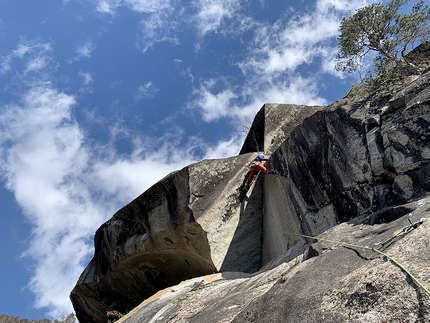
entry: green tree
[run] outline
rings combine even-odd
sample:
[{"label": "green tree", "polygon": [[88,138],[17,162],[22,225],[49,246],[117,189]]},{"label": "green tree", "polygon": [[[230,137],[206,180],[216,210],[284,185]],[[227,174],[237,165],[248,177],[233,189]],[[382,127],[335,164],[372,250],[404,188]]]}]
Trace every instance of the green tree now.
[{"label": "green tree", "polygon": [[408,65],[416,69],[413,63],[407,60],[406,55],[408,51],[412,49],[416,42],[423,42],[429,39],[430,33],[429,20],[430,22],[430,10],[424,0],[421,0],[413,6],[409,14],[400,12],[403,5],[408,4],[411,0],[390,0],[386,4],[376,3],[364,7],[357,10],[355,14],[350,14],[342,19],[339,30],[338,45],[340,52],[336,57],[337,63],[335,67],[336,70],[350,73],[362,69],[362,59],[371,51],[378,53],[374,60],[376,77],[384,74],[394,66],[401,64]]}]

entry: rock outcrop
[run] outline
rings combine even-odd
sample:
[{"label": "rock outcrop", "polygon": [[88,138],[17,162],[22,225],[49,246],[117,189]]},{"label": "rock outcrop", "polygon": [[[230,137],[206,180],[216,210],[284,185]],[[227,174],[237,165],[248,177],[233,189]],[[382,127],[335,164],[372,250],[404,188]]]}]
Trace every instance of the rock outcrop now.
[{"label": "rock outcrop", "polygon": [[[120,320],[124,322],[319,322],[321,317],[326,322],[358,321],[379,322],[423,322],[430,319],[428,309],[430,297],[396,266],[370,251],[352,247],[336,247],[324,241],[316,242],[302,235],[324,237],[328,239],[369,246],[389,240],[382,248],[415,272],[424,283],[430,286],[429,224],[427,219],[430,207],[430,70],[420,75],[405,77],[402,84],[392,85],[390,91],[382,89],[353,97],[349,96],[327,107],[266,104],[257,115],[239,155],[228,159],[202,161],[167,176],[119,211],[97,231],[95,238],[95,254],[70,295],[80,323],[105,323],[107,311],[127,312],[139,305],[134,311]],[[271,155],[270,164],[273,174],[259,174],[243,200],[239,198],[238,188],[246,177],[249,162],[259,150]],[[426,68],[430,54],[426,43],[410,54]],[[409,224],[408,218],[417,224],[409,228],[406,235],[395,236]]]},{"label": "rock outcrop", "polygon": [[[396,323],[428,322],[430,318],[430,296],[414,284],[409,276],[388,260],[373,252],[350,246],[345,247],[324,241],[312,244],[307,252],[288,262],[282,262],[270,269],[265,268],[254,274],[224,272],[189,280],[161,291],[145,301],[121,319],[118,323],[137,323],[160,322],[179,323],[224,322],[240,323],[255,322],[297,322],[306,323],[327,322],[331,323],[344,322],[391,322]],[[429,217],[430,197],[406,205],[411,211],[410,216],[414,221],[424,216],[423,223],[388,247],[385,251],[403,265],[428,287],[430,283],[430,256],[428,252],[430,237],[430,221]],[[391,222],[372,225],[365,224],[343,223],[325,232],[319,237],[365,246],[381,246],[377,243],[386,241],[409,224],[408,219],[404,217]],[[365,219],[355,219],[359,222]]]},{"label": "rock outcrop", "polygon": [[47,319],[37,320],[31,320],[18,318],[18,317],[1,314],[0,315],[0,323],[52,323],[51,321]]},{"label": "rock outcrop", "polygon": [[[264,107],[255,119],[253,129],[262,133],[271,130],[271,139],[266,143],[264,135],[244,149],[244,153],[235,157],[218,160],[207,160],[191,165],[164,178],[118,212],[97,230],[95,237],[95,253],[94,257],[81,276],[70,296],[80,322],[106,322],[106,312],[114,310],[125,313],[159,290],[190,278],[211,274],[218,271],[232,271],[254,273],[262,267],[263,207],[263,177],[258,178],[245,201],[240,201],[238,188],[246,177],[250,160],[254,159],[254,153],[248,153],[260,147],[270,150],[308,116],[323,108],[272,104]],[[278,119],[282,115],[282,122]]]},{"label": "rock outcrop", "polygon": [[[347,221],[364,214],[372,214],[369,224],[392,220],[408,213],[407,209],[393,211],[395,207],[422,196],[430,192],[430,131],[429,94],[430,74],[427,74],[413,81],[393,94],[386,92],[376,92],[356,102],[347,103],[340,106],[334,105],[309,117],[304,123],[294,129],[290,136],[273,154],[271,161],[280,176],[276,177],[266,177],[264,192],[266,229],[271,232],[267,240],[266,257],[269,260],[284,253],[298,242],[300,232],[310,235],[317,235],[337,224]],[[278,214],[295,214],[295,217],[281,217],[286,222],[280,226]],[[286,238],[284,232],[289,232]]]}]

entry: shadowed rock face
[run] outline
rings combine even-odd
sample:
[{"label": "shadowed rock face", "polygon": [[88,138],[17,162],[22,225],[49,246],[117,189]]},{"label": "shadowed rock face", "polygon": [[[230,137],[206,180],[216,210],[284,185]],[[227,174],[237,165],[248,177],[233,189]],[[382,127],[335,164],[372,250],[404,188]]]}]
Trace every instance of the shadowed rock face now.
[{"label": "shadowed rock face", "polygon": [[[207,160],[190,165],[179,171],[167,176],[119,211],[108,221],[99,228],[95,236],[95,253],[94,257],[81,276],[71,294],[71,299],[80,322],[106,322],[106,312],[113,310],[125,313],[159,290],[190,278],[206,275],[218,271],[256,272],[262,266],[263,216],[263,175],[257,177],[245,200],[240,201],[238,188],[245,181],[249,168],[249,163],[256,155],[245,150],[242,155],[230,158],[217,160]],[[323,107],[310,107],[272,104],[264,106],[259,114],[260,121],[265,121],[252,128],[263,133],[270,133],[271,140],[259,143],[269,150],[277,144],[302,120]],[[273,129],[281,129],[278,136]]]},{"label": "shadowed rock face", "polygon": [[112,218],[98,229],[95,236],[95,253],[94,257],[81,276],[71,296],[78,318],[81,322],[103,322],[106,318],[106,311],[113,310],[124,312],[131,310],[144,299],[161,289],[188,278],[209,274],[216,271],[210,256],[210,250],[206,235],[200,225],[196,223],[192,211],[187,203],[190,197],[188,169],[184,169],[157,183],[131,203],[117,212]]},{"label": "shadowed rock face", "polygon": [[[404,85],[398,87],[394,94],[376,91],[349,103],[346,99],[344,105],[336,104],[315,113],[294,129],[289,137],[273,154],[271,163],[280,176],[266,177],[264,189],[265,229],[271,232],[264,240],[264,262],[268,262],[290,250],[292,258],[305,251],[306,243],[298,234],[317,235],[338,224],[363,215],[372,215],[368,220],[373,223],[401,217],[407,213],[408,209],[392,211],[394,207],[424,196],[430,192],[430,71],[420,77],[411,79]],[[281,220],[278,214],[290,214]]]},{"label": "shadowed rock face", "polygon": [[[381,279],[372,270],[371,281],[379,279],[376,285],[363,278],[373,266],[399,278],[397,273],[375,257],[352,250],[337,249],[329,252],[321,243],[309,247],[309,242],[300,234],[315,235],[324,233],[324,238],[366,244],[383,241],[403,228],[408,222],[405,216],[426,217],[429,210],[430,171],[430,72],[407,78],[391,92],[377,91],[353,98],[347,98],[327,107],[310,107],[291,105],[265,104],[256,117],[239,156],[217,160],[206,160],[189,166],[164,178],[118,212],[97,231],[95,238],[95,256],[81,276],[70,296],[80,323],[106,322],[106,312],[112,310],[124,313],[162,289],[188,279],[218,272],[214,282],[192,280],[148,300],[135,315],[127,316],[125,322],[276,322],[287,321],[313,322],[324,315],[326,322],[338,322],[351,317],[357,321],[370,320],[377,314],[361,315],[375,308],[372,299],[388,306],[390,300],[382,300],[391,282],[388,274]],[[238,188],[246,177],[249,164],[258,150],[271,155],[270,166],[276,173],[257,176],[245,198],[240,201]],[[412,289],[399,284],[395,301],[404,304],[408,311],[420,311],[411,322],[427,318],[423,305],[429,301]],[[419,271],[430,285],[428,259],[419,252],[412,252],[417,262],[411,261],[397,244],[393,244],[393,252]],[[415,61],[430,56],[426,46],[412,53]],[[428,226],[425,221],[416,237],[428,236]],[[385,310],[387,321],[404,321]],[[415,293],[415,300],[407,306],[401,299],[410,297]],[[411,249],[413,239],[404,244]]]}]

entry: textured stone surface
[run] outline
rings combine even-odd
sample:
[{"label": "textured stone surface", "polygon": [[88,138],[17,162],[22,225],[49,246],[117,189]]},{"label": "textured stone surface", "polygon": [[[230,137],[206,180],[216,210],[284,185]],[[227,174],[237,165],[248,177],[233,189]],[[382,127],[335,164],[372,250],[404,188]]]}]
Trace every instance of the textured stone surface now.
[{"label": "textured stone surface", "polygon": [[193,277],[207,274],[217,271],[211,259],[206,233],[195,221],[192,211],[188,205],[189,194],[188,169],[184,169],[160,181],[131,203],[119,211],[95,233],[95,253],[94,257],[81,276],[71,295],[78,319],[82,322],[102,322],[106,320],[106,311],[113,310],[128,311],[162,288],[175,284],[179,281]]},{"label": "textured stone surface", "polygon": [[[258,113],[239,156],[217,160],[207,160],[189,166],[164,178],[114,215],[96,233],[94,258],[82,274],[71,296],[80,323],[105,322],[107,310],[128,311],[150,296],[134,313],[123,319],[128,322],[316,322],[323,317],[326,322],[356,321],[381,322],[425,322],[428,318],[428,298],[396,267],[377,256],[355,248],[333,247],[320,242],[309,246],[310,241],[300,235],[321,235],[328,239],[368,245],[383,241],[408,224],[407,215],[416,221],[420,217],[427,218],[430,211],[430,74],[429,70],[424,75],[407,78],[389,92],[382,90],[346,98],[327,107],[309,107],[290,105],[267,104]],[[430,237],[427,219],[421,226],[386,249],[411,268],[429,285],[429,254],[425,252]],[[259,149],[271,156],[270,167],[275,173],[257,176],[245,198],[241,200],[237,189],[246,177],[250,162]],[[181,286],[154,293],[186,280]],[[221,271],[214,276],[185,280]],[[415,251],[413,243],[416,238],[419,242]]]},{"label": "textured stone surface", "polygon": [[[82,274],[71,294],[71,299],[80,322],[106,322],[106,311],[115,310],[125,313],[159,290],[187,279],[219,271],[255,272],[262,266],[263,214],[263,175],[257,176],[245,199],[239,199],[239,187],[247,177],[250,162],[255,157],[255,153],[244,153],[238,156],[225,159],[203,161],[184,168],[167,176],[119,211],[97,231],[95,238],[95,256]],[[322,107],[309,107],[271,104],[262,108],[259,114],[264,120],[264,127],[255,126],[251,132],[268,130],[271,142],[264,145],[270,148],[274,142],[279,143],[298,123]],[[277,130],[282,136],[276,137]]]},{"label": "textured stone surface", "polygon": [[326,107],[320,106],[310,106],[287,104],[265,104],[255,117],[248,134],[241,149],[240,154],[243,154],[251,152],[264,152],[268,155],[271,155],[288,137],[292,131],[308,117],[316,112],[324,109]]},{"label": "textured stone surface", "polygon": [[[223,270],[254,272],[261,267],[262,203],[261,196],[262,178],[256,182],[246,201],[240,202],[238,198],[238,188],[247,172],[247,164],[252,155],[243,155],[237,157],[221,160],[209,160],[189,166],[166,177],[118,212],[97,231],[95,238],[95,256],[81,276],[71,295],[78,319],[82,322],[104,322],[106,311],[113,310],[124,312],[129,311],[143,300],[161,289],[187,279]],[[250,236],[245,232],[254,232]]]},{"label": "textured stone surface", "polygon": [[[289,262],[284,262],[270,269],[265,269],[253,274],[225,272],[189,280],[161,291],[141,304],[121,319],[119,323],[142,323],[167,322],[171,323],[230,322],[240,323],[249,322],[263,323],[270,322],[301,322],[305,323],[324,322],[426,322],[430,320],[430,296],[414,284],[408,276],[398,267],[375,252],[352,247],[347,247],[323,241],[312,244],[313,255],[301,255]],[[400,262],[426,286],[430,286],[430,255],[428,251],[430,236],[430,197],[403,206],[411,211],[409,215],[414,222],[425,216],[424,222],[404,236],[394,239],[383,251]],[[380,246],[379,242],[385,241],[410,224],[406,215],[391,222],[371,225],[367,224],[368,218],[364,216],[356,219],[354,223],[343,223],[327,231],[319,237],[365,246]]]},{"label": "textured stone surface", "polygon": [[[338,224],[362,215],[380,212],[389,213],[392,207],[420,197],[430,192],[430,78],[430,71],[418,78],[413,78],[393,93],[376,91],[353,101],[342,104],[335,104],[315,113],[294,129],[288,139],[273,153],[271,163],[279,175],[267,175],[264,188],[265,230],[271,232],[270,236],[265,236],[263,246],[264,250],[263,259],[267,262],[289,251],[291,258],[303,252],[306,246],[303,240],[297,235],[301,232],[310,235],[317,235]],[[279,213],[288,215],[280,217]]]}]

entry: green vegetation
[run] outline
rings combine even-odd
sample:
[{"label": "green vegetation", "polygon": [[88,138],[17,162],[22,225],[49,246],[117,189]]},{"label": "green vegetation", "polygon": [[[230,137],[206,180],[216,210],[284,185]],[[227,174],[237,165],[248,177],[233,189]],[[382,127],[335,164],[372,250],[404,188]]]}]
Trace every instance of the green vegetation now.
[{"label": "green vegetation", "polygon": [[363,68],[362,63],[365,56],[370,52],[377,54],[374,60],[374,74],[367,70],[362,80],[369,87],[373,87],[390,78],[394,77],[395,69],[401,68],[410,70],[417,73],[420,69],[407,59],[406,55],[417,43],[421,43],[430,39],[430,10],[425,1],[421,0],[413,6],[409,14],[400,12],[402,7],[411,0],[390,0],[386,4],[375,3],[359,9],[354,13],[343,18],[339,28],[338,47],[340,52],[336,58],[337,62],[335,69],[339,71],[351,73],[357,71],[362,72]]}]

